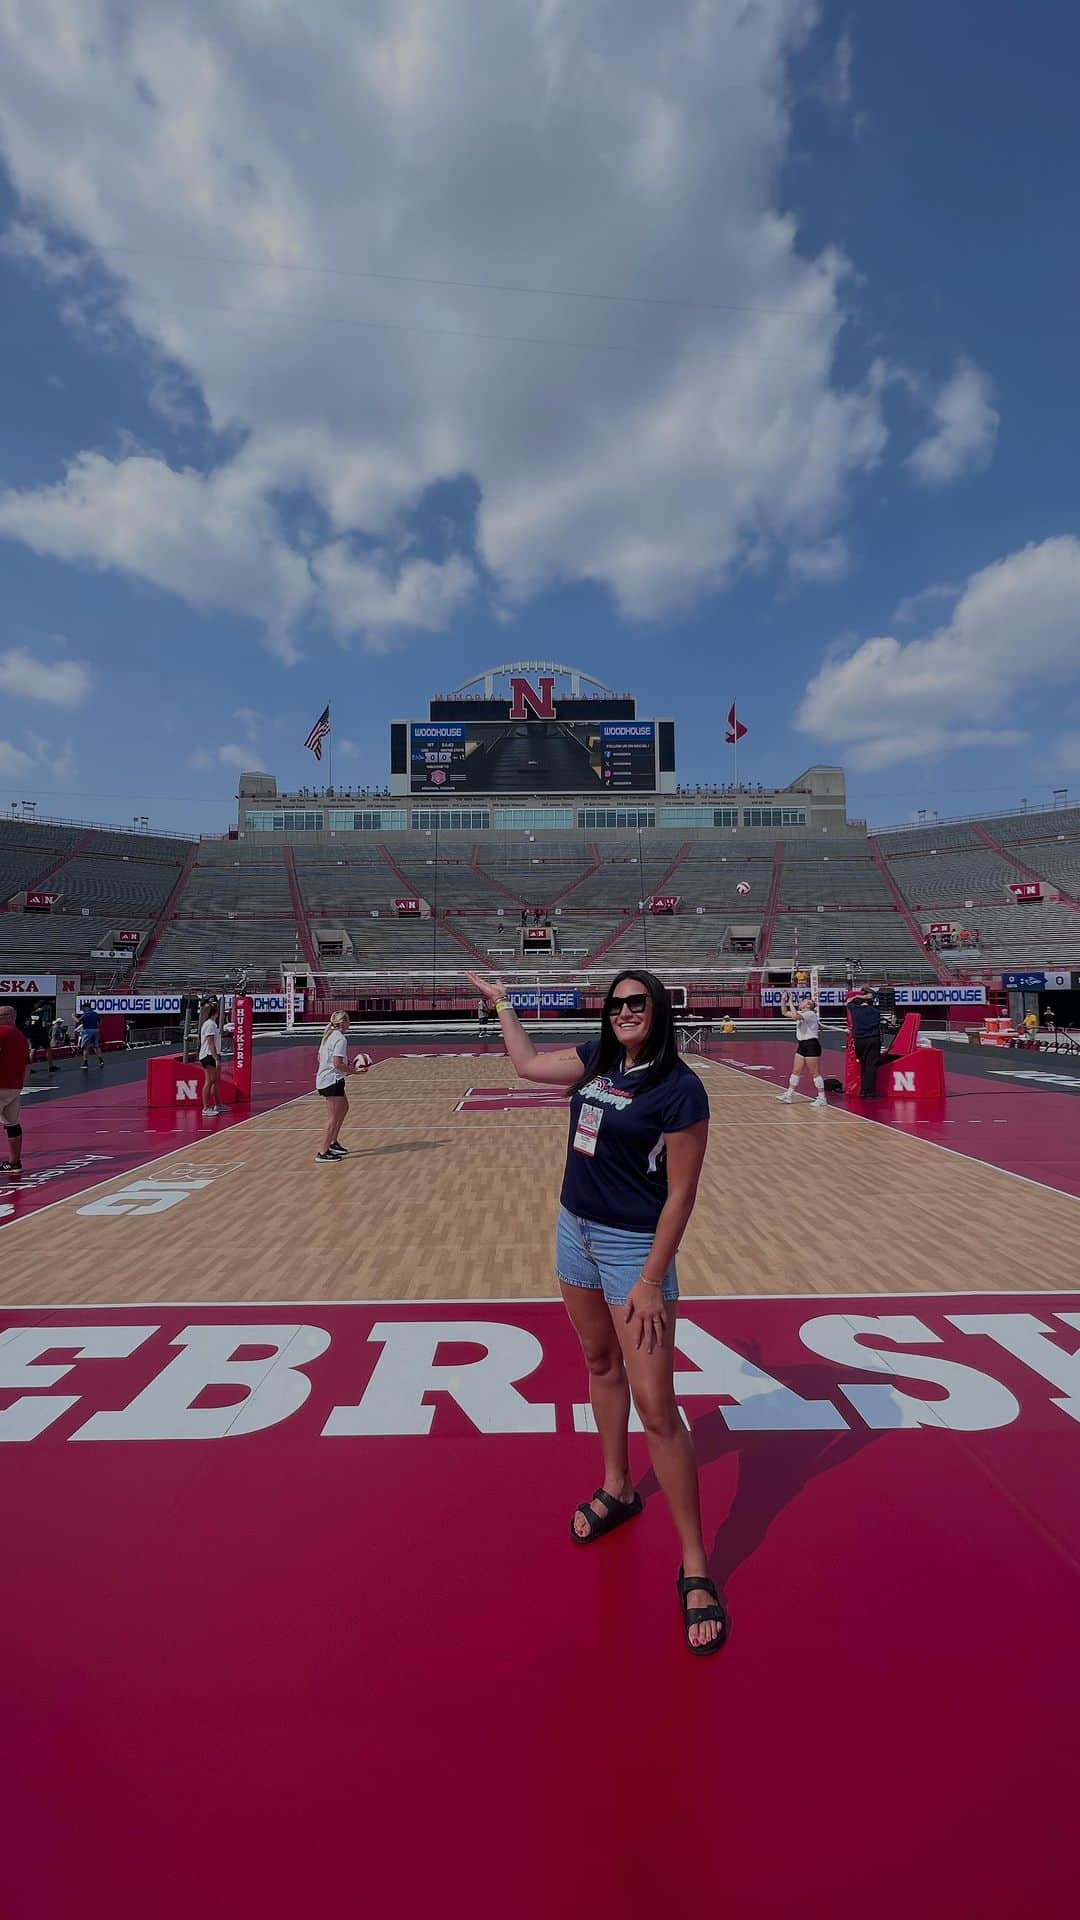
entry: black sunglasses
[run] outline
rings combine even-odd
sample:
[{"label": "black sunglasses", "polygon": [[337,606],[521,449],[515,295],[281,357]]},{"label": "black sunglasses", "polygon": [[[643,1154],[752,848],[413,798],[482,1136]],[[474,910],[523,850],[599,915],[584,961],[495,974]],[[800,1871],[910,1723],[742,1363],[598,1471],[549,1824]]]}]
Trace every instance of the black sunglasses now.
[{"label": "black sunglasses", "polygon": [[648,1003],[648,995],[644,993],[635,993],[624,996],[612,996],[608,1003],[608,1012],[610,1017],[623,1010],[636,1015],[644,1012]]}]

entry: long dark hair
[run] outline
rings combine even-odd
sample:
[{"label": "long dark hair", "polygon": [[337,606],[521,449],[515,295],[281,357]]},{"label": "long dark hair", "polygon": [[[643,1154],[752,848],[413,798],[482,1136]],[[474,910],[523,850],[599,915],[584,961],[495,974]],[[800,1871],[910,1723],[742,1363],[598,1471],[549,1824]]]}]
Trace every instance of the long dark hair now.
[{"label": "long dark hair", "polygon": [[667,1078],[678,1064],[675,1024],[670,996],[665,985],[655,974],[640,968],[626,968],[615,976],[606,991],[601,1017],[599,1048],[592,1072],[619,1071],[624,1050],[612,1027],[610,1003],[620,982],[631,979],[638,980],[647,991],[652,1007],[652,1026],[647,1045],[648,1070],[640,1076],[633,1089],[635,1095]]}]

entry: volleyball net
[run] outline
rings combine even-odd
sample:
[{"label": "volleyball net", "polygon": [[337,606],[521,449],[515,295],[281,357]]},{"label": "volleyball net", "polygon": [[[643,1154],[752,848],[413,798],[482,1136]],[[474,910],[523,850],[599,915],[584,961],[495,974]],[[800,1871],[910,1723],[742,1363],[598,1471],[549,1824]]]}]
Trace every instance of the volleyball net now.
[{"label": "volleyball net", "polygon": [[[368,1021],[416,1018],[482,1023],[482,999],[464,970],[315,969],[298,967],[283,970],[285,1028],[290,1032],[327,1019],[338,1010]],[[478,963],[476,973],[501,979],[509,999],[522,1018],[543,1021],[597,1015],[616,970],[609,961],[599,968],[579,972],[507,968],[495,974]],[[747,966],[665,969],[664,977],[676,1012],[750,1011]],[[634,970],[631,962],[623,971],[630,978]]]}]

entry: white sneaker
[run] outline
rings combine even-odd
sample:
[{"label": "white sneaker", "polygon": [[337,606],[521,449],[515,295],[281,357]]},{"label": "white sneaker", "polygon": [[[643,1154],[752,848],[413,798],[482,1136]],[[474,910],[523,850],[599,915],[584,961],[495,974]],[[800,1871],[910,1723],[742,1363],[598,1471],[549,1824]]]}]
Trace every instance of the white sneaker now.
[{"label": "white sneaker", "polygon": [[777,1098],[782,1103],[793,1103],[794,1096],[792,1090],[788,1089]]},{"label": "white sneaker", "polygon": [[816,1108],[826,1108],[828,1104],[824,1093],[819,1093],[811,1104]]}]

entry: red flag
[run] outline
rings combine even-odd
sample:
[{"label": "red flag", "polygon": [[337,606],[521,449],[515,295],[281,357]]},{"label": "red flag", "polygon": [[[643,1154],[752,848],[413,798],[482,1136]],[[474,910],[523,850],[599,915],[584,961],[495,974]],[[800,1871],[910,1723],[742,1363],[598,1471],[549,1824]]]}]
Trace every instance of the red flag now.
[{"label": "red flag", "polygon": [[733,702],[728,715],[727,722],[728,731],[726,737],[726,744],[736,744],[747,732],[747,727],[737,720],[736,713],[736,703]]}]

